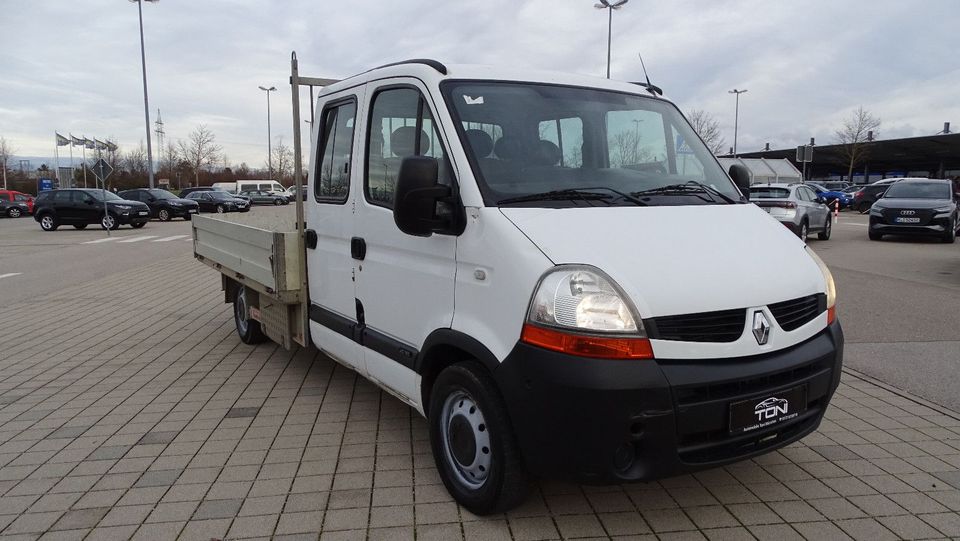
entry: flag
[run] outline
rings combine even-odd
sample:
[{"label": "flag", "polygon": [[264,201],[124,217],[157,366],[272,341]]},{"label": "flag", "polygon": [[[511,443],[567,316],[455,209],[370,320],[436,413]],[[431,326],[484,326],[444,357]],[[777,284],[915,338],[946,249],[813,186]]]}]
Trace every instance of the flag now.
[{"label": "flag", "polygon": [[115,143],[108,141],[106,143],[108,152],[116,152],[118,148],[118,147]]},{"label": "flag", "polygon": [[55,132],[56,142],[57,147],[61,146],[65,146],[70,144],[70,140],[63,136],[58,133]]},{"label": "flag", "polygon": [[94,139],[96,148],[98,150],[103,150],[107,148],[107,146],[104,142]]},{"label": "flag", "polygon": [[90,149],[95,149],[96,145],[94,140],[86,139],[85,137],[84,142],[84,144],[85,148]]},{"label": "flag", "polygon": [[70,138],[71,140],[72,146],[82,146],[86,143],[84,139],[75,137],[70,134]]}]

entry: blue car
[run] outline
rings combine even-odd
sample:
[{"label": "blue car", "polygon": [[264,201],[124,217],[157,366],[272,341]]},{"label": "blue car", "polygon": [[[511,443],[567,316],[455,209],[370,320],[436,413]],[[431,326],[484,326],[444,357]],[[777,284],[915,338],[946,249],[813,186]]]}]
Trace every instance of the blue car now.
[{"label": "blue car", "polygon": [[822,185],[810,182],[804,183],[809,187],[813,188],[817,195],[822,198],[825,203],[832,209],[834,200],[839,201],[841,209],[849,206],[853,203],[853,198],[852,194],[837,190],[830,190],[823,186]]}]

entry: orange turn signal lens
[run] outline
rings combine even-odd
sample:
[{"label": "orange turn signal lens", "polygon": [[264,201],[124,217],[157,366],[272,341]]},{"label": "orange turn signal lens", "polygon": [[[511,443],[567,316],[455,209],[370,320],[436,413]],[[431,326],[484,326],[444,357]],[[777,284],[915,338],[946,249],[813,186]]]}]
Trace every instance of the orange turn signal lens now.
[{"label": "orange turn signal lens", "polygon": [[649,340],[645,338],[613,337],[593,336],[569,333],[563,331],[525,324],[521,336],[521,341],[525,343],[551,350],[582,357],[613,359],[653,359],[652,347]]},{"label": "orange turn signal lens", "polygon": [[836,308],[834,305],[833,307],[829,307],[827,310],[827,321],[828,325],[829,325],[835,322],[837,317],[836,314]]}]

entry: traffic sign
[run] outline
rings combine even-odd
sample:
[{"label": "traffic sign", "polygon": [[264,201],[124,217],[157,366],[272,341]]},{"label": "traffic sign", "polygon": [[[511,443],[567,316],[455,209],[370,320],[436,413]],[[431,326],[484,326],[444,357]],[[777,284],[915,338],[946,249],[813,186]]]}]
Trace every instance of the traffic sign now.
[{"label": "traffic sign", "polygon": [[105,160],[101,158],[93,165],[92,170],[94,174],[101,182],[105,182],[105,180],[109,177],[113,170],[113,169]]}]

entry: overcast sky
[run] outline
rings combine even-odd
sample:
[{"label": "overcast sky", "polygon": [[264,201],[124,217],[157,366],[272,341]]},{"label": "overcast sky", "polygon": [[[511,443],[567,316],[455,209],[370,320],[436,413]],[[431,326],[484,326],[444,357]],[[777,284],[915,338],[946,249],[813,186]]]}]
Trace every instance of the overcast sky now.
[{"label": "overcast sky", "polygon": [[[703,108],[719,120],[729,147],[733,142],[734,98],[726,91],[736,87],[750,90],[741,96],[739,150],[796,146],[814,135],[821,144],[833,141],[832,131],[860,104],[882,119],[881,139],[937,133],[947,120],[960,130],[960,2],[956,0],[808,0],[804,2],[741,0],[631,1],[614,15],[612,77],[638,81],[642,76],[636,52],[642,52],[651,78],[684,110]],[[257,85],[276,85],[280,90],[272,95],[274,140],[291,141],[289,54],[297,50],[303,75],[339,78],[403,58],[428,57],[450,62],[508,65],[604,76],[607,16],[588,0],[363,0],[163,0],[143,5],[151,120],[160,108],[169,140],[184,138],[201,122],[214,131],[230,162],[262,166],[266,159],[266,102]],[[24,156],[52,156],[54,131],[116,140],[123,149],[136,146],[145,139],[136,4],[121,0],[0,0],[0,133]]]}]

